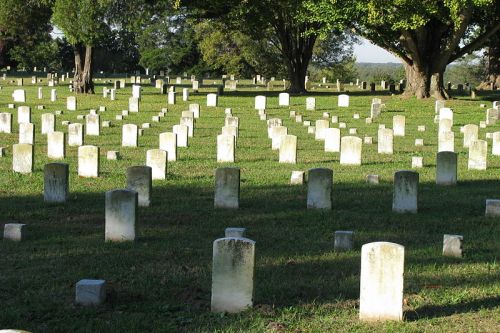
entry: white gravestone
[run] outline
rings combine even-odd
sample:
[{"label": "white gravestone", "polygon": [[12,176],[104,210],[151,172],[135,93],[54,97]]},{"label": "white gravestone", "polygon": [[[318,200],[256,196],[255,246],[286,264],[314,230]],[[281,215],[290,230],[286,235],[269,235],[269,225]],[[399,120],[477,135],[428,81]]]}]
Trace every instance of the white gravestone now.
[{"label": "white gravestone", "polygon": [[25,123],[31,123],[31,108],[27,106],[21,106],[19,107],[18,108],[18,124]]},{"label": "white gravestone", "polygon": [[323,129],[324,141],[324,151],[327,152],[340,152],[340,147],[341,133],[340,129],[336,128],[325,128],[327,129]]},{"label": "white gravestone", "polygon": [[289,106],[290,104],[290,95],[287,93],[280,93],[279,96],[279,106]]},{"label": "white gravestone", "polygon": [[167,152],[167,155],[168,161],[176,161],[177,159],[177,137],[175,133],[169,132],[159,133],[159,149],[163,150]]},{"label": "white gravestone", "polygon": [[463,236],[459,235],[454,235],[444,234],[443,237],[443,256],[459,258],[461,258],[463,254]]},{"label": "white gravestone", "polygon": [[341,165],[361,165],[362,147],[362,139],[358,137],[352,136],[346,136],[341,138],[340,162]]},{"label": "white gravestone", "polygon": [[22,144],[28,144],[33,145],[35,141],[35,133],[34,124],[28,123],[23,123],[19,124],[19,143]]},{"label": "white gravestone", "polygon": [[34,160],[34,152],[33,145],[29,144],[12,144],[12,168],[14,172],[26,174],[33,172]]},{"label": "white gravestone", "polygon": [[137,125],[133,124],[124,124],[122,127],[122,147],[137,147],[138,145],[138,129]]},{"label": "white gravestone", "polygon": [[487,141],[481,140],[476,140],[471,142],[469,149],[468,166],[468,170],[486,170],[487,166],[487,156],[488,148],[487,150],[488,145]]},{"label": "white gravestone", "polygon": [[394,187],[393,198],[392,211],[398,213],[417,213],[418,209],[418,194],[419,174],[416,172],[403,170],[395,172],[394,177]]},{"label": "white gravestone", "polygon": [[126,172],[127,176],[127,189],[137,192],[138,196],[138,205],[142,207],[148,207],[151,205],[152,189],[152,168],[148,166],[132,166],[127,168]]},{"label": "white gravestone", "polygon": [[161,180],[166,179],[167,169],[167,152],[163,150],[159,149],[151,149],[147,150],[146,165],[152,168],[152,180]]},{"label": "white gravestone", "polygon": [[378,149],[378,153],[381,154],[393,154],[393,130],[388,128],[378,129],[378,143],[377,141]]},{"label": "white gravestone", "polygon": [[83,127],[84,126],[80,123],[73,123],[68,125],[68,145],[71,146],[82,146],[84,142]]},{"label": "white gravestone", "polygon": [[44,166],[44,201],[48,203],[62,203],[66,202],[69,197],[69,165],[65,163],[49,163]]},{"label": "white gravestone", "polygon": [[457,154],[453,152],[447,151],[437,152],[436,165],[436,185],[455,185],[457,182]]},{"label": "white gravestone", "polygon": [[240,184],[240,169],[233,167],[227,167],[223,168],[217,168],[215,172],[215,187],[214,204],[214,208],[226,208],[235,209],[239,208]]},{"label": "white gravestone", "polygon": [[100,134],[100,116],[96,114],[90,114],[86,116],[86,124],[85,128],[86,132],[86,135],[93,136],[99,136]]},{"label": "white gravestone", "polygon": [[211,94],[207,94],[207,107],[217,107],[218,103],[218,98],[217,94],[213,93],[209,93]]},{"label": "white gravestone", "polygon": [[255,109],[258,110],[265,110],[266,108],[266,96],[265,96],[260,95],[255,97]]},{"label": "white gravestone", "polygon": [[99,152],[99,147],[94,146],[90,145],[85,145],[87,146],[82,146],[78,147],[78,176],[86,178],[97,178],[99,175],[99,161],[100,157]]},{"label": "white gravestone", "polygon": [[176,134],[177,140],[177,147],[188,147],[188,127],[184,125],[174,125],[173,128],[173,133]]},{"label": "white gravestone", "polygon": [[55,131],[48,134],[47,135],[47,154],[48,158],[55,159],[64,159],[65,157],[65,133],[63,132],[57,132]]},{"label": "white gravestone", "polygon": [[72,96],[68,96],[70,97],[67,97],[67,110],[72,111],[76,111],[77,109],[77,101],[76,97]]},{"label": "white gravestone", "polygon": [[55,131],[55,115],[50,113],[46,113],[41,115],[41,133],[44,134],[48,134]]},{"label": "white gravestone", "polygon": [[393,131],[394,136],[404,137],[405,135],[405,124],[406,120],[405,116],[398,115],[393,117]]},{"label": "white gravestone", "polygon": [[226,162],[234,163],[235,159],[235,136],[222,134],[217,136],[217,162],[221,163]]},{"label": "white gravestone", "polygon": [[403,316],[404,248],[402,245],[386,242],[375,242],[363,245],[361,252],[360,304],[359,311],[359,318],[364,321],[383,321],[388,320],[401,321]]},{"label": "white gravestone", "polygon": [[349,107],[349,96],[344,94],[342,94],[338,96],[338,107]]},{"label": "white gravestone", "polygon": [[321,168],[317,168],[308,170],[308,179],[307,202],[307,209],[332,209],[332,199],[333,177],[333,172],[331,169]]},{"label": "white gravestone", "polygon": [[465,148],[469,148],[471,142],[479,139],[479,128],[477,125],[473,124],[468,124],[463,127],[463,136],[464,134],[463,141],[463,147]]},{"label": "white gravestone", "polygon": [[297,163],[297,137],[293,135],[282,135],[279,151],[279,163],[289,163],[293,164]]},{"label": "white gravestone", "polygon": [[9,134],[12,133],[12,114],[4,112],[0,113],[0,133],[5,133]]}]

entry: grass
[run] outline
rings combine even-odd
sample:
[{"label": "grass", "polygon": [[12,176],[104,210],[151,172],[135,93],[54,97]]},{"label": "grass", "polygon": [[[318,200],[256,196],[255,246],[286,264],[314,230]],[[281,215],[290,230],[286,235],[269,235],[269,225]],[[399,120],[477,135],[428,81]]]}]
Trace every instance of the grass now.
[{"label": "grass", "polygon": [[[101,97],[103,82],[98,82],[96,96],[78,96],[79,112],[65,111],[66,86],[58,87],[58,102],[50,103],[50,88],[44,87],[44,100],[38,100],[36,87],[25,86],[36,132],[35,171],[28,176],[11,172],[11,145],[17,142],[17,117],[13,119],[15,134],[0,134],[0,146],[7,146],[7,156],[0,159],[0,224],[15,220],[28,224],[29,238],[22,243],[0,242],[0,328],[20,328],[34,332],[371,332],[496,332],[500,330],[500,270],[497,260],[500,249],[500,219],[484,217],[485,199],[499,197],[500,157],[489,155],[487,171],[467,171],[467,150],[462,147],[459,126],[485,120],[485,110],[478,105],[500,99],[500,95],[484,95],[475,100],[462,97],[446,102],[454,111],[455,149],[459,156],[459,185],[452,187],[439,187],[434,184],[438,126],[434,122],[434,100],[405,99],[382,92],[371,94],[351,89],[351,107],[338,109],[335,94],[317,86],[310,95],[317,98],[316,111],[305,111],[305,96],[292,97],[290,108],[278,108],[278,92],[252,87],[247,80],[239,92],[227,92],[219,100],[219,108],[205,107],[205,95],[216,87],[207,87],[190,96],[190,102],[201,104],[201,115],[189,148],[179,148],[179,160],[168,164],[168,179],[154,182],[153,207],[139,209],[136,242],[129,244],[104,244],[104,191],[126,187],[126,167],[145,164],[146,150],[158,147],[158,134],[171,129],[188,105],[179,99],[160,122],[145,130],[137,148],[121,148],[121,124],[149,122],[166,104],[166,97],[152,87],[145,87],[140,111],[119,122],[113,118],[128,106],[131,88],[118,90],[115,103]],[[112,121],[113,127],[101,129],[101,137],[85,137],[85,143],[101,146],[101,178],[86,179],[77,177],[77,149],[68,146],[65,162],[70,164],[70,201],[63,205],[48,205],[43,202],[43,165],[51,161],[46,158],[46,138],[40,134],[40,114],[64,109],[64,114],[57,117],[56,129],[66,131],[61,121],[77,122],[76,117],[100,106],[107,106],[100,119]],[[360,246],[371,241],[391,241],[405,246],[404,322],[366,323],[358,321]],[[212,241],[223,236],[225,226],[247,227],[247,237],[257,241],[254,308],[237,315],[211,314],[210,309]],[[378,123],[392,128],[392,116],[399,114],[406,115],[406,137],[394,139],[395,155],[377,155],[377,145],[363,145],[363,166],[340,166],[338,153],[324,153],[322,142],[316,142],[303,126],[288,117],[289,110],[297,110],[307,120],[319,120],[325,111],[358,129],[358,136],[370,135],[376,143]],[[224,123],[224,110],[230,106],[241,121],[235,165],[241,168],[240,210],[213,210],[214,169],[223,165],[216,163],[216,137]],[[306,170],[315,167],[328,167],[334,170],[333,211],[306,211],[306,188],[287,184],[292,170]],[[391,212],[393,173],[398,170],[411,168],[411,156],[424,156],[424,168],[420,169],[419,210],[418,215],[396,215]],[[298,165],[278,164],[278,153],[272,150],[266,127],[253,108],[256,94],[268,95],[268,116],[282,118],[290,133],[298,136]],[[99,307],[84,308],[74,304],[74,283],[83,278],[103,278],[109,286],[107,303]],[[444,233],[464,235],[465,257],[461,260],[442,257],[442,238]],[[344,253],[333,252],[334,230],[354,230],[355,250]],[[374,124],[365,124],[372,97],[381,97],[388,108]],[[2,80],[0,94],[1,110],[5,112],[15,86]],[[380,175],[381,183],[376,186],[366,184],[365,176],[372,173]],[[107,150],[120,150],[122,160],[106,161]],[[480,137],[500,129],[500,124],[480,130]],[[414,147],[414,138],[423,138],[425,147]],[[417,125],[426,125],[426,132],[417,132]],[[353,119],[352,113],[361,113],[361,120]],[[38,104],[46,105],[46,110],[36,110]]]}]

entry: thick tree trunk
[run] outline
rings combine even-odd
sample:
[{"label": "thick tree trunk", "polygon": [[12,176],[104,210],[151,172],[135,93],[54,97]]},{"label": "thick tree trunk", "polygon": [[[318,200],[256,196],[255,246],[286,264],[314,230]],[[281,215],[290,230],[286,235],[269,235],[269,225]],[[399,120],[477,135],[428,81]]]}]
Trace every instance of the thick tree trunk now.
[{"label": "thick tree trunk", "polygon": [[294,94],[301,94],[306,93],[305,80],[308,65],[310,60],[309,58],[305,64],[302,59],[291,59],[288,57],[286,57],[287,61],[288,74],[290,82],[290,86],[287,91]]},{"label": "thick tree trunk", "polygon": [[444,70],[439,70],[435,71],[423,69],[415,65],[404,64],[407,83],[404,94],[406,96],[415,96],[419,99],[433,97],[437,99],[447,99],[449,96],[445,89],[443,80]]},{"label": "thick tree trunk", "polygon": [[481,89],[496,89],[500,88],[500,36],[496,36],[490,40],[489,45],[486,56],[487,56],[487,65],[488,69],[487,74],[484,80],[479,87]]},{"label": "thick tree trunk", "polygon": [[92,46],[75,45],[74,49],[75,61],[75,73],[73,83],[74,93],[89,93],[94,94],[94,87],[92,79],[92,58],[93,50]]}]

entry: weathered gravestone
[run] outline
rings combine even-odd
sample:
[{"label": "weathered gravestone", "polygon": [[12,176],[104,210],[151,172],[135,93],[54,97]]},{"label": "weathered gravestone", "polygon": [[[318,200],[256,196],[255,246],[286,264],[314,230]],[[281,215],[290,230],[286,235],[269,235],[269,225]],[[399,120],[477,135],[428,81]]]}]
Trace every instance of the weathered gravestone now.
[{"label": "weathered gravestone", "polygon": [[454,235],[444,234],[443,239],[443,256],[451,257],[460,258],[463,256],[463,236],[459,235]]},{"label": "weathered gravestone", "polygon": [[12,114],[4,112],[0,113],[0,133],[5,133],[9,134],[12,133]]},{"label": "weathered gravestone", "polygon": [[470,170],[486,170],[487,166],[487,150],[488,152],[487,145],[488,147],[487,141],[481,140],[476,140],[471,142],[469,147],[468,168]]},{"label": "weathered gravestone", "polygon": [[377,142],[378,148],[378,153],[381,154],[393,154],[393,129],[383,128],[378,130],[378,138]]},{"label": "weathered gravestone", "polygon": [[135,226],[137,214],[138,195],[135,191],[123,189],[119,189],[117,190],[107,191],[105,197],[105,241],[116,242],[131,241],[135,240]]},{"label": "weathered gravestone", "polygon": [[152,197],[152,168],[148,166],[132,166],[127,168],[126,172],[127,176],[127,189],[137,192],[138,198],[138,205],[142,207],[148,207],[151,205]]},{"label": "weathered gravestone", "polygon": [[147,150],[146,165],[152,168],[152,180],[161,180],[166,179],[167,169],[167,152],[163,150],[159,149],[151,149]]},{"label": "weathered gravestone", "polygon": [[293,135],[285,135],[281,137],[281,141],[279,151],[279,163],[288,163],[295,164],[297,161],[297,137]]},{"label": "weathered gravestone", "polygon": [[240,180],[240,169],[235,167],[227,167],[223,168],[217,168],[215,172],[215,187],[214,204],[214,208],[228,208],[235,209],[239,208]]},{"label": "weathered gravestone", "polygon": [[177,136],[175,133],[171,132],[165,132],[159,134],[159,148],[167,152],[167,155],[168,161],[176,161],[177,159]]},{"label": "weathered gravestone", "polygon": [[340,165],[361,165],[362,147],[362,139],[358,137],[352,136],[345,136],[341,138],[340,161]]},{"label": "weathered gravestone", "polygon": [[212,286],[211,307],[211,312],[220,312],[237,313],[253,306],[254,273],[255,251],[255,242],[249,239],[237,237],[229,237],[215,240],[213,244]]},{"label": "weathered gravestone", "polygon": [[352,250],[353,246],[353,231],[335,231],[334,238],[334,250],[337,251],[347,251]]},{"label": "weathered gravestone", "polygon": [[78,146],[78,174],[80,177],[91,178],[95,178],[99,177],[99,161],[100,157],[99,152],[99,147],[94,146],[90,145],[84,146]]},{"label": "weathered gravestone", "polygon": [[403,171],[397,171],[394,175],[394,187],[393,198],[392,211],[398,213],[417,213],[418,209],[418,193],[419,175],[417,172],[411,171],[401,170]]},{"label": "weathered gravestone", "polygon": [[327,129],[323,129],[324,143],[324,151],[327,152],[340,152],[340,147],[341,133],[340,129],[336,128],[325,128]]},{"label": "weathered gravestone", "polygon": [[315,168],[308,171],[308,184],[307,195],[307,209],[331,209],[332,207],[333,172],[331,169],[323,168]]},{"label": "weathered gravestone", "polygon": [[177,147],[188,147],[188,127],[184,125],[174,125],[173,128],[173,133],[176,134],[177,143]]},{"label": "weathered gravestone", "polygon": [[34,160],[34,152],[33,145],[29,144],[13,144],[12,147],[12,159],[13,171],[16,172],[25,174],[33,172]]},{"label": "weathered gravestone", "polygon": [[138,145],[138,129],[137,125],[133,124],[124,124],[122,127],[122,147],[137,147]]},{"label": "weathered gravestone", "polygon": [[92,306],[99,305],[105,302],[106,296],[106,285],[105,280],[82,279],[76,283],[75,288],[75,303],[84,306]]},{"label": "weathered gravestone", "polygon": [[65,133],[63,132],[52,132],[48,134],[47,135],[47,154],[48,158],[57,159],[64,159],[65,157]]},{"label": "weathered gravestone", "polygon": [[366,321],[381,321],[390,320],[401,321],[403,314],[403,301],[404,247],[398,244],[386,242],[375,242],[362,245],[361,259],[360,298],[359,319]]},{"label": "weathered gravestone", "polygon": [[62,203],[66,202],[69,197],[69,165],[65,163],[49,163],[44,166],[44,201],[48,203]]},{"label": "weathered gravestone", "polygon": [[19,143],[22,144],[28,144],[33,145],[35,141],[35,135],[34,124],[28,123],[23,123],[19,124]]},{"label": "weathered gravestone", "polygon": [[80,123],[73,123],[68,125],[68,145],[71,146],[82,146],[84,142],[83,129],[83,125]]},{"label": "weathered gravestone", "polygon": [[453,152],[447,151],[437,152],[436,165],[436,185],[455,185],[457,181],[457,154]]},{"label": "weathered gravestone", "polygon": [[48,134],[55,131],[55,115],[50,113],[46,113],[41,115],[41,133],[44,134]]}]

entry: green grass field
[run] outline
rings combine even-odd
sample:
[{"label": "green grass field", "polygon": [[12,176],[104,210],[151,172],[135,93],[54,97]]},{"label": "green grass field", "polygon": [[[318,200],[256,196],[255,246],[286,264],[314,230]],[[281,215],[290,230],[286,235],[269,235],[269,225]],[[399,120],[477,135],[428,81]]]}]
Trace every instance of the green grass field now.
[{"label": "green grass field", "polygon": [[[455,151],[459,154],[458,186],[441,188],[434,184],[438,126],[434,122],[434,100],[417,101],[381,92],[372,94],[351,89],[350,108],[338,109],[336,93],[318,87],[309,95],[316,97],[316,111],[305,111],[305,96],[291,97],[291,108],[278,107],[278,92],[255,88],[246,80],[238,92],[227,92],[221,97],[217,108],[206,108],[206,93],[216,88],[205,87],[182,103],[182,93],[159,124],[150,120],[166,105],[166,97],[150,86],[145,86],[140,113],[129,115],[123,122],[115,121],[115,115],[127,108],[132,88],[118,90],[115,103],[101,97],[104,84],[98,82],[96,96],[78,96],[79,111],[66,111],[67,86],[58,86],[58,102],[50,103],[50,88],[44,85],[44,100],[38,100],[36,87],[25,86],[36,133],[34,174],[23,175],[12,172],[12,145],[18,141],[17,110],[7,110],[15,85],[0,80],[0,111],[13,113],[14,134],[0,134],[0,146],[7,147],[7,156],[0,158],[0,224],[17,221],[28,224],[29,238],[22,243],[0,242],[0,328],[17,328],[35,332],[413,332],[500,332],[500,268],[497,262],[500,251],[500,218],[484,218],[485,199],[500,198],[500,156],[491,156],[491,140],[488,140],[488,170],[467,172],[467,150],[463,148],[460,126],[485,120],[485,109],[479,104],[500,100],[500,94],[479,96],[477,100],[461,97],[446,102],[454,111]],[[104,191],[126,187],[126,167],[145,164],[146,150],[159,147],[159,133],[171,130],[189,103],[200,103],[202,112],[189,148],[178,148],[179,160],[168,164],[168,180],[153,182],[153,207],[139,209],[136,242],[127,244],[104,243]],[[101,137],[85,137],[85,143],[101,147],[101,177],[92,180],[77,177],[77,147],[67,147],[65,162],[70,164],[70,201],[63,205],[48,205],[43,202],[43,165],[51,161],[46,156],[46,137],[40,134],[41,113],[63,110],[65,114],[57,116],[56,130],[67,131],[60,121],[77,122],[77,116],[101,105],[108,107],[100,119],[112,121],[113,127],[101,129]],[[391,241],[405,246],[404,322],[366,323],[358,321],[360,249],[363,244],[375,241]],[[247,237],[256,241],[255,295],[253,309],[236,315],[211,314],[210,310],[212,242],[224,235],[224,229],[231,226],[247,227]],[[216,163],[216,137],[224,123],[224,110],[231,106],[234,115],[241,119],[235,165],[241,168],[240,210],[213,210],[214,169],[227,164]],[[321,119],[323,112],[329,112],[358,130],[358,136],[374,136],[374,145],[363,145],[363,166],[340,166],[338,153],[324,153],[322,142],[317,142],[304,126],[289,118],[289,110],[295,110],[309,120]],[[291,170],[306,170],[325,166],[334,170],[333,208],[330,212],[306,210],[306,187],[289,185]],[[398,215],[391,212],[394,171],[411,168],[411,156],[424,156],[424,168],[420,169],[419,210],[418,215]],[[281,117],[289,133],[298,136],[298,165],[278,164],[278,151],[272,151],[265,121],[260,121],[254,106],[254,95],[268,95],[268,118]],[[74,283],[83,278],[101,278],[108,282],[107,302],[102,306],[87,308],[74,305]],[[376,141],[379,123],[392,129],[392,116],[406,115],[406,137],[394,139],[395,155],[378,155]],[[121,124],[151,122],[153,127],[145,130],[137,148],[121,148]],[[461,260],[442,257],[442,234],[459,234],[464,236],[465,257]],[[343,253],[333,252],[334,230],[354,230],[355,250]],[[381,97],[387,108],[372,125],[365,124],[372,97]],[[377,186],[365,184],[367,174],[379,174],[381,181]],[[106,161],[107,150],[120,150],[122,160]],[[500,131],[500,124],[480,130],[480,139],[488,132]],[[424,138],[425,147],[414,147],[414,138]],[[417,132],[417,125],[426,125],[426,132]],[[360,113],[361,119],[353,119],[353,113]],[[41,103],[47,110],[36,110]]]}]

